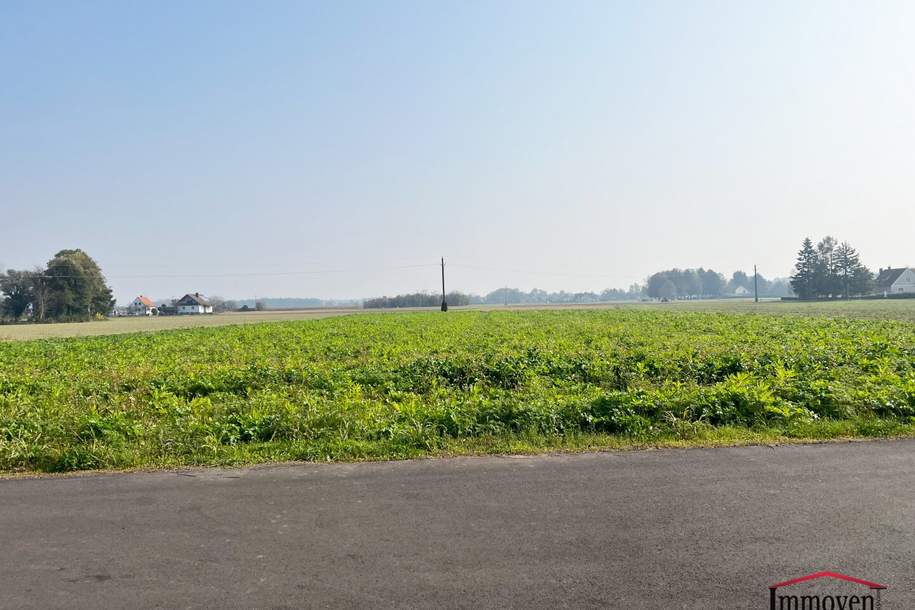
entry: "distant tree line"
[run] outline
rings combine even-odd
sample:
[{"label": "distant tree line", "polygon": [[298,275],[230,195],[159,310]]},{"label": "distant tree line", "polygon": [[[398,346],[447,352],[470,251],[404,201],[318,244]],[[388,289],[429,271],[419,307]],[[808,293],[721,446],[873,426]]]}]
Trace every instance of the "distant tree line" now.
[{"label": "distant tree line", "polygon": [[0,275],[0,318],[13,321],[78,321],[87,320],[99,315],[107,315],[114,305],[112,293],[98,265],[88,254],[78,249],[59,251],[48,263],[46,267],[29,270],[8,270]]},{"label": "distant tree line", "polygon": [[606,289],[599,293],[595,292],[549,292],[536,288],[527,293],[515,288],[500,288],[485,295],[479,302],[487,304],[554,304],[594,303],[612,301],[637,300],[641,297],[642,287],[634,283],[628,290],[618,289]]},{"label": "distant tree line", "polygon": [[[552,304],[596,303],[609,301],[638,300],[643,292],[641,286],[635,284],[627,290],[619,289],[607,289],[601,292],[549,292],[535,288],[528,292],[515,288],[499,288],[483,296],[458,292],[448,293],[447,298],[448,306],[461,306],[475,304],[511,305],[524,304]],[[415,293],[399,295],[394,297],[382,297],[364,300],[363,308],[438,307],[441,303],[441,295],[434,293]]]},{"label": "distant tree line", "polygon": [[[420,293],[405,294],[389,297],[385,296],[376,298],[368,299],[363,302],[363,307],[367,309],[393,308],[416,307],[437,307],[441,305],[441,294],[418,292]],[[458,292],[451,292],[446,295],[446,299],[449,306],[461,306],[471,304],[471,295]]]},{"label": "distant tree line", "polygon": [[361,305],[362,301],[357,299],[331,299],[309,298],[294,298],[284,297],[280,298],[270,297],[271,298],[251,299],[242,299],[234,302],[239,309],[246,306],[250,309],[257,308],[257,303],[261,303],[261,308],[270,310],[320,308],[333,307],[357,307]]},{"label": "distant tree line", "polygon": [[838,242],[833,236],[826,236],[815,246],[809,237],[804,239],[795,264],[795,271],[790,280],[795,294],[802,299],[825,298],[843,298],[871,294],[874,290],[874,275],[860,260],[858,252],[847,242]]},{"label": "distant tree line", "polygon": [[775,297],[786,296],[790,294],[789,280],[783,279],[768,280],[760,274],[755,277],[756,285],[754,287],[754,276],[743,271],[735,271],[729,280],[722,274],[711,269],[681,269],[676,268],[655,273],[649,277],[644,287],[645,296],[656,299],[699,298],[713,298],[736,295],[753,294],[757,288],[760,297]]}]

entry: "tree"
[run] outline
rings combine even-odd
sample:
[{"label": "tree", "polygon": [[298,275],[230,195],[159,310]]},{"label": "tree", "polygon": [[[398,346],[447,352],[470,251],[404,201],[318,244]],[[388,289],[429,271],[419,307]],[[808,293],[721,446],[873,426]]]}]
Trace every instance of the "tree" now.
[{"label": "tree", "polygon": [[[381,297],[368,299],[363,302],[363,308],[368,309],[413,307],[438,307],[441,302],[441,293],[413,293],[411,294],[404,294],[393,297]],[[465,306],[471,303],[471,296],[469,295],[457,292],[451,292],[446,295],[446,302],[451,306]]]},{"label": "tree", "polygon": [[651,298],[661,298],[661,288],[668,279],[666,272],[658,272],[653,274],[647,279],[645,287],[646,294]]},{"label": "tree", "polygon": [[870,294],[873,290],[873,274],[866,266],[861,263],[858,253],[848,242],[842,242],[835,250],[835,267],[838,280],[842,288],[842,294],[847,298],[852,295]]},{"label": "tree", "polygon": [[721,274],[710,269],[706,270],[701,267],[698,271],[701,284],[701,292],[703,296],[720,296],[724,290],[725,284],[724,278]]},{"label": "tree", "polygon": [[45,275],[47,280],[48,292],[47,314],[50,318],[83,320],[88,319],[97,314],[106,314],[114,305],[112,294],[98,265],[88,254],[78,249],[60,251],[49,261]]},{"label": "tree", "polygon": [[831,236],[825,236],[817,245],[817,258],[815,286],[815,296],[833,296],[839,294],[841,290],[841,285],[836,268],[835,252],[837,245],[837,240]]},{"label": "tree", "polygon": [[858,253],[848,242],[843,242],[834,249],[832,256],[832,263],[836,284],[843,297],[848,298],[853,295],[869,294],[873,289],[873,275],[869,269],[861,263]]},{"label": "tree", "polygon": [[841,286],[842,295],[846,298],[850,296],[853,280],[856,272],[861,265],[857,251],[847,242],[842,242],[835,250],[834,254],[836,275]]},{"label": "tree", "polygon": [[679,272],[675,281],[679,294],[686,296],[695,297],[701,296],[702,292],[702,281],[696,269],[686,269]]},{"label": "tree", "polygon": [[874,274],[865,266],[861,263],[855,270],[850,283],[850,290],[852,294],[859,295],[865,295],[873,293],[875,288]]},{"label": "tree", "polygon": [[5,274],[0,275],[0,290],[5,296],[0,304],[0,312],[5,317],[15,320],[21,319],[33,304],[33,290],[35,283],[33,272],[25,271],[8,270]]},{"label": "tree", "polygon": [[795,265],[795,271],[790,280],[791,286],[797,296],[802,299],[806,299],[815,297],[817,293],[817,283],[819,267],[819,258],[811,240],[808,236],[804,240]]},{"label": "tree", "polygon": [[676,285],[671,279],[664,279],[660,286],[658,290],[658,294],[659,298],[668,300],[673,299],[678,295]]},{"label": "tree", "polygon": [[[724,278],[718,273],[710,269],[683,269],[676,268],[658,272],[649,277],[644,287],[645,294],[652,298],[672,298],[671,296],[690,297],[719,296],[724,285]],[[673,286],[673,291],[667,284],[668,280]],[[634,286],[632,290],[642,287]]]},{"label": "tree", "polygon": [[484,301],[488,304],[500,304],[505,305],[522,303],[526,301],[524,293],[518,289],[505,287],[497,289],[491,292],[484,297]]},{"label": "tree", "polygon": [[31,288],[32,300],[32,318],[36,321],[43,321],[46,317],[50,291],[48,280],[43,269],[37,267],[31,272],[32,290]]}]

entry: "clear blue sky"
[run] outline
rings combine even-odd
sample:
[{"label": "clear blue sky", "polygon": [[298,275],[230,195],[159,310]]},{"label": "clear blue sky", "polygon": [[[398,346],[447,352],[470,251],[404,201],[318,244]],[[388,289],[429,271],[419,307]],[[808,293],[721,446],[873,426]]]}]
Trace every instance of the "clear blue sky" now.
[{"label": "clear blue sky", "polygon": [[[757,264],[767,277],[788,275],[801,238],[829,233],[852,242],[870,267],[915,264],[915,3],[905,2],[289,2],[6,2],[0,7],[0,263],[12,269],[41,264],[60,248],[82,247],[100,262],[121,302],[141,293],[161,298],[196,290],[228,297],[273,296],[360,297],[438,287],[435,268],[400,268],[448,258],[451,288],[482,292],[504,285],[576,290],[626,286],[663,267],[709,266],[727,272]],[[333,270],[345,272],[281,275],[285,272]]]}]

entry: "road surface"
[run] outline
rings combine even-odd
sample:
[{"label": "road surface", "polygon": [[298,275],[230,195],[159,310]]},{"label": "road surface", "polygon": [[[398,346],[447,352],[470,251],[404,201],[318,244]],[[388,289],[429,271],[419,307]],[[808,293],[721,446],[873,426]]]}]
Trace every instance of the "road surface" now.
[{"label": "road surface", "polygon": [[476,458],[340,465],[287,465],[238,470],[205,470],[0,480],[0,608],[234,607],[464,607],[768,608],[768,585],[819,570],[834,570],[887,585],[882,608],[914,608],[915,600],[915,440],[820,445],[653,451],[537,457]]}]

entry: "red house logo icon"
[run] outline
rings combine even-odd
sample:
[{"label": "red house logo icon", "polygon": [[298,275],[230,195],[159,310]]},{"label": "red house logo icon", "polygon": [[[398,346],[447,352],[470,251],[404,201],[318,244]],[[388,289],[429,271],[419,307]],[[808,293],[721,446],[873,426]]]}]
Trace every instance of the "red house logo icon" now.
[{"label": "red house logo icon", "polygon": [[[770,586],[770,610],[879,610],[881,606],[880,592],[888,587],[884,585],[835,572],[821,571],[775,584]],[[795,595],[779,592],[780,589],[823,578],[829,578],[854,583],[868,588],[868,593],[860,595]]]}]

